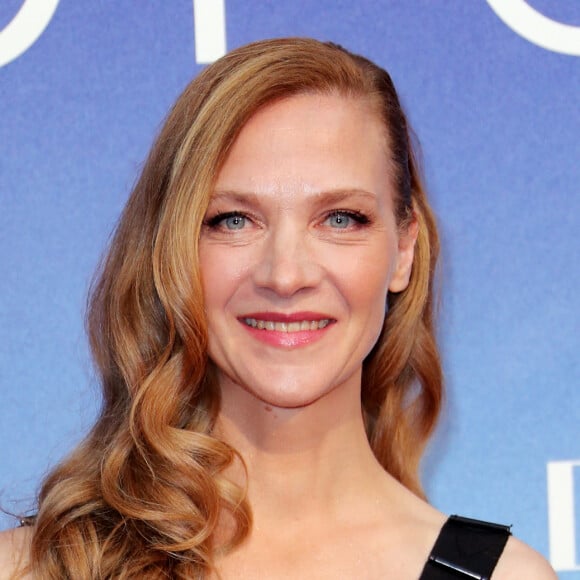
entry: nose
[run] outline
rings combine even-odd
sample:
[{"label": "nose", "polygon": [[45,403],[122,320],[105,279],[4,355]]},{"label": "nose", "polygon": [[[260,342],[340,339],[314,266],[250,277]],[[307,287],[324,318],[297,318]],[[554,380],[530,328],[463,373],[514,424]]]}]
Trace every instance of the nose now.
[{"label": "nose", "polygon": [[314,246],[314,240],[310,240],[307,232],[297,227],[286,225],[275,230],[265,239],[261,254],[261,258],[254,271],[254,282],[257,287],[273,291],[277,295],[283,297],[290,297],[302,290],[316,287],[320,282],[323,269],[317,258]]}]

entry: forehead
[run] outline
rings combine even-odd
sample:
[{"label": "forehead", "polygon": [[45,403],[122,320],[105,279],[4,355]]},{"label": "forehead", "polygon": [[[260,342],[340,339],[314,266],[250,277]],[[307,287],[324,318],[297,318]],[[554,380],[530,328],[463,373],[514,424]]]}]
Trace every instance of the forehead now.
[{"label": "forehead", "polygon": [[368,99],[345,97],[334,94],[301,94],[280,100],[265,106],[252,116],[238,135],[218,176],[216,189],[239,189],[256,193],[295,191],[312,191],[354,188],[368,190],[378,193],[389,187],[392,181],[386,132],[380,117]]},{"label": "forehead", "polygon": [[386,145],[387,132],[376,105],[370,97],[349,97],[334,93],[305,93],[282,98],[266,104],[253,114],[243,127],[238,141],[251,139],[256,133],[260,133],[262,138],[291,131],[295,132],[301,128],[309,129],[310,136],[331,137],[332,131],[341,131],[342,135],[348,134],[353,135],[357,132],[357,128],[363,131],[370,131],[372,137],[378,137],[382,146]]}]

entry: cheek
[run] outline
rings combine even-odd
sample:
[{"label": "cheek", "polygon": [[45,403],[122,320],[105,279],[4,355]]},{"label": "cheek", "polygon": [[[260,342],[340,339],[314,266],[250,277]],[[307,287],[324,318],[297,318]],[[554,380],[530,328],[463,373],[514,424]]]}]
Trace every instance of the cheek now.
[{"label": "cheek", "polygon": [[358,351],[360,356],[366,357],[376,343],[382,331],[387,305],[388,288],[395,264],[389,245],[381,244],[379,250],[361,253],[357,259],[342,260],[344,266],[340,280],[341,292],[347,304],[359,346]]},{"label": "cheek", "polygon": [[391,263],[383,261],[374,268],[365,268],[364,272],[358,273],[360,282],[353,290],[353,296],[357,304],[353,307],[360,333],[361,355],[363,359],[369,354],[379,338],[383,328],[387,307],[387,298]]},{"label": "cheek", "polygon": [[200,265],[205,307],[209,314],[219,305],[227,294],[228,280],[224,273],[229,271],[229,265],[220,258],[219,253],[212,246],[206,247],[200,247]]},{"label": "cheek", "polygon": [[371,248],[357,256],[349,257],[344,257],[336,262],[335,270],[342,281],[342,285],[349,300],[360,307],[366,307],[371,310],[385,305],[388,288],[394,268],[394,261],[391,254],[384,244],[377,248]]},{"label": "cheek", "polygon": [[226,248],[209,244],[200,244],[200,265],[205,305],[209,315],[218,308],[223,309],[239,287],[248,270],[248,259],[244,252],[239,249]]}]

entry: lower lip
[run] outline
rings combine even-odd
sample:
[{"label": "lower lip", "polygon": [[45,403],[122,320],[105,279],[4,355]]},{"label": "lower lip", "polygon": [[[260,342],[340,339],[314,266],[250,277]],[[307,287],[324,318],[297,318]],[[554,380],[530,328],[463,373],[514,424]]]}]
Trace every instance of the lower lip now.
[{"label": "lower lip", "polygon": [[291,332],[274,331],[263,329],[258,329],[241,322],[244,327],[253,337],[262,342],[272,346],[288,348],[295,348],[308,345],[316,342],[322,338],[333,324],[332,322],[322,329]]}]

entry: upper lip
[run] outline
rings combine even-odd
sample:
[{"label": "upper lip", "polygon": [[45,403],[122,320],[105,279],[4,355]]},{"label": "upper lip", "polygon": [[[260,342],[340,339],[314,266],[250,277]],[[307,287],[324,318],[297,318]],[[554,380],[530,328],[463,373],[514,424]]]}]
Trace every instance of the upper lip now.
[{"label": "upper lip", "polygon": [[254,312],[245,314],[239,317],[245,319],[252,319],[276,322],[288,322],[286,323],[306,321],[334,320],[334,318],[326,314],[308,311],[304,311],[300,312],[287,313],[275,312]]}]

